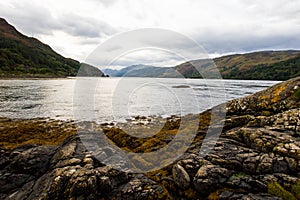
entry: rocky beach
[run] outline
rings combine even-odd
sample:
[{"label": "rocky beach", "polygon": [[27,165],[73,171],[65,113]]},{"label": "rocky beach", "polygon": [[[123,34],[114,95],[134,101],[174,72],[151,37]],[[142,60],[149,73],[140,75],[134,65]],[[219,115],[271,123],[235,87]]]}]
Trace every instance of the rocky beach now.
[{"label": "rocky beach", "polygon": [[[145,173],[135,173],[119,171],[103,164],[90,152],[86,149],[77,133],[78,125],[73,121],[64,121],[49,119],[25,119],[27,120],[0,118],[0,199],[120,199],[268,199],[300,199],[300,76],[275,85],[263,91],[238,99],[230,101],[220,106],[226,108],[226,118],[222,120],[224,126],[221,134],[213,149],[204,157],[199,156],[199,150],[206,133],[210,125],[212,110],[208,110],[198,115],[187,115],[186,119],[199,121],[199,127],[188,127],[192,129],[197,129],[197,133],[188,150],[178,159],[166,167]],[[154,136],[147,138],[132,137],[121,130],[127,126],[136,126],[137,134],[145,126],[157,123],[146,117],[137,117],[135,121],[124,124],[96,124],[113,143],[122,149],[136,153],[152,152],[167,145],[177,135],[181,119],[175,116],[168,118],[160,131]]]}]

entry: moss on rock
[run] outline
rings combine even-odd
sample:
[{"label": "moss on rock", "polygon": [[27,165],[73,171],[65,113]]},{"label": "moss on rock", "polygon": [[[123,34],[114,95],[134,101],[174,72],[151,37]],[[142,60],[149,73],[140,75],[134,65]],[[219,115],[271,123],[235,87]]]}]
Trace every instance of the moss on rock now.
[{"label": "moss on rock", "polygon": [[19,146],[28,144],[47,145],[58,145],[68,137],[71,135],[76,134],[76,129],[75,125],[71,122],[62,121],[58,120],[44,119],[22,119],[24,120],[18,119],[14,120],[6,118],[2,118],[0,121],[0,128],[1,126],[0,135],[0,147],[3,148],[13,149]]},{"label": "moss on rock", "polygon": [[268,184],[268,193],[269,193],[275,196],[282,198],[284,200],[297,200],[297,198],[291,193],[285,189],[277,182],[272,182]]}]

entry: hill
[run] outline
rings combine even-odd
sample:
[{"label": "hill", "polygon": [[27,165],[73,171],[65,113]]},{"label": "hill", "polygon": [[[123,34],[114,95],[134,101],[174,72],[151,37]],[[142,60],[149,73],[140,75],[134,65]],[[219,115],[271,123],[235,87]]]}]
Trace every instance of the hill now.
[{"label": "hill", "polygon": [[286,80],[300,75],[300,51],[286,50],[288,51],[268,51],[256,52],[241,54],[228,55],[213,59],[202,59],[189,61],[173,67],[155,67],[147,65],[134,65],[118,70],[105,69],[105,72],[110,75],[119,77],[123,76],[132,77],[157,77],[166,78],[181,77],[183,76],[187,78],[202,78],[197,69],[204,70],[207,74],[216,70],[215,65],[224,79],[243,79],[274,80]]},{"label": "hill", "polygon": [[[286,80],[295,77],[299,76],[300,68],[300,51],[289,50],[285,51],[269,51],[255,52],[243,54],[237,54],[225,56],[213,59],[214,62],[221,74],[223,78],[228,79],[247,79],[270,80]],[[209,69],[214,69],[210,66],[214,63],[207,60],[196,60],[184,63],[177,66],[174,68],[186,77],[191,78],[197,78],[201,77],[198,72],[195,68],[201,68],[205,67]]]},{"label": "hill", "polygon": [[[43,43],[37,39],[32,37],[28,37],[24,35],[18,31],[4,19],[0,17],[0,77],[59,77],[76,76],[77,72],[82,64],[70,58],[66,58],[57,53],[49,46]],[[103,74],[99,69],[99,71]]]}]

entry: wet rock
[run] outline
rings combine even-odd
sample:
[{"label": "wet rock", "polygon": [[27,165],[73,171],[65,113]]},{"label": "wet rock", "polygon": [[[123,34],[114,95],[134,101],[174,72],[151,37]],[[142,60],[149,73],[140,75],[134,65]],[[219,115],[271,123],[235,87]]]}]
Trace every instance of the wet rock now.
[{"label": "wet rock", "polygon": [[264,174],[273,173],[273,163],[274,155],[272,154],[265,154],[261,156],[259,163],[257,167],[256,172],[258,174]]},{"label": "wet rock", "polygon": [[250,193],[239,193],[228,191],[224,191],[219,195],[219,199],[222,200],[279,200],[282,199],[271,195],[267,193],[254,194]]},{"label": "wet rock", "polygon": [[180,188],[185,189],[188,187],[189,187],[190,183],[190,179],[189,175],[181,165],[178,164],[173,167],[172,172],[173,178],[176,183]]},{"label": "wet rock", "polygon": [[213,191],[218,189],[221,185],[225,183],[230,176],[231,172],[225,168],[211,164],[203,164],[205,165],[201,166],[193,180],[194,186],[197,191],[201,194],[207,194]]},{"label": "wet rock", "polygon": [[277,157],[275,161],[274,159],[274,171],[275,173],[288,172],[288,164],[284,158],[283,157],[279,157],[278,159]]},{"label": "wet rock", "polygon": [[137,175],[136,175],[125,184],[121,186],[117,189],[112,191],[111,194],[110,198],[115,199],[133,199],[131,200],[138,199],[164,199],[169,197],[167,195],[163,188],[154,181],[153,181],[141,174]]},{"label": "wet rock", "polygon": [[1,193],[11,193],[22,186],[26,183],[34,179],[34,177],[30,175],[26,174],[20,174],[22,173],[14,174],[10,173],[1,171],[0,174],[1,174],[0,179]]},{"label": "wet rock", "polygon": [[56,147],[54,146],[41,146],[37,147],[31,148],[22,152],[13,158],[12,162],[7,166],[8,170],[14,173],[20,173],[32,175],[37,177],[45,173],[48,169],[50,160],[56,149]]}]

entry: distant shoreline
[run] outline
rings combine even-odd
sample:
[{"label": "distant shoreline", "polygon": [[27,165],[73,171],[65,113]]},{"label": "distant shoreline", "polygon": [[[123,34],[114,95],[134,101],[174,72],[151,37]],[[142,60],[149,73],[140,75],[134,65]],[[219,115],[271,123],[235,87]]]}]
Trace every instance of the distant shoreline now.
[{"label": "distant shoreline", "polygon": [[69,77],[0,77],[0,80],[39,80],[44,79],[42,80],[52,79],[50,80],[57,79],[66,79]]},{"label": "distant shoreline", "polygon": [[[47,80],[64,79],[71,79],[80,78],[77,76],[70,76],[66,77],[0,77],[0,80]],[[193,80],[197,79],[201,80],[204,78],[186,78],[182,77],[182,78],[156,77],[113,77],[115,76],[107,77],[96,77],[90,76],[92,77],[84,77],[87,78],[114,78],[118,79],[124,78],[128,79],[133,78],[141,78],[152,79],[150,78],[156,79],[154,78],[163,79],[189,79]],[[226,78],[216,79],[210,78],[212,79],[205,78],[205,80],[231,80],[250,81],[275,81],[282,82],[282,80],[271,80],[253,79],[232,79]]]},{"label": "distant shoreline", "polygon": [[[0,77],[0,80],[43,80],[52,79],[50,80],[57,79],[73,79],[79,77],[77,76],[69,76],[65,77]],[[94,77],[97,78],[108,78],[106,77]]]},{"label": "distant shoreline", "polygon": [[49,76],[40,74],[34,75],[29,74],[25,75],[0,75],[0,80],[2,80],[9,79],[7,80],[14,79],[61,79],[71,77],[77,77],[75,76]]}]

